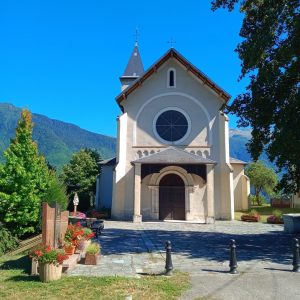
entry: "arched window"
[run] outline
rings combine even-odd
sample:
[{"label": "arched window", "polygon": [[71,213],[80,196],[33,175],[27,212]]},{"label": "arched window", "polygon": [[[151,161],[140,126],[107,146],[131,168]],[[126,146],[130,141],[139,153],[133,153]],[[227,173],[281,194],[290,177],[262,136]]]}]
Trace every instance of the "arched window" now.
[{"label": "arched window", "polygon": [[168,87],[176,87],[176,73],[175,69],[169,69],[168,72]]}]

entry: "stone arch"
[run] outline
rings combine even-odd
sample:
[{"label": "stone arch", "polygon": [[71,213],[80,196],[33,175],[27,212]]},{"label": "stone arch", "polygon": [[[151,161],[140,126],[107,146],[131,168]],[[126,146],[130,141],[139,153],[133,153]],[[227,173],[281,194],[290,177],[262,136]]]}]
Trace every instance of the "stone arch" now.
[{"label": "stone arch", "polygon": [[178,166],[168,166],[164,168],[158,173],[153,173],[150,180],[149,185],[152,186],[159,186],[159,183],[160,181],[165,175],[173,173],[181,177],[184,182],[185,186],[194,186],[194,181],[192,175],[190,174],[184,169]]},{"label": "stone arch", "polygon": [[168,166],[164,168],[158,173],[153,173],[150,178],[148,188],[152,190],[151,197],[151,215],[153,219],[159,219],[159,185],[162,178],[166,175],[171,174],[175,174],[179,176],[183,180],[184,184],[185,192],[185,219],[188,219],[188,215],[190,212],[190,194],[194,192],[194,181],[193,176],[186,171],[186,170],[181,167],[177,166]]},{"label": "stone arch", "polygon": [[148,105],[153,101],[159,98],[168,96],[177,95],[184,97],[190,100],[196,104],[203,111],[206,118],[207,124],[207,143],[210,144],[213,142],[212,129],[213,124],[212,119],[208,111],[202,103],[196,98],[188,94],[180,92],[168,92],[166,93],[159,94],[149,99],[141,106],[136,115],[134,119],[133,126],[133,145],[136,145],[136,136],[137,124],[139,120],[139,117],[142,112],[146,107]]}]

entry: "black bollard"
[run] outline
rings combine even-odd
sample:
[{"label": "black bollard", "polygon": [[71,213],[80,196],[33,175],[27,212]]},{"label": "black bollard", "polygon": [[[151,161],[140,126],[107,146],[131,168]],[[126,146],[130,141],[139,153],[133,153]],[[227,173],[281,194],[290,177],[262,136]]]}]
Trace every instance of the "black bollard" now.
[{"label": "black bollard", "polygon": [[171,251],[172,247],[171,246],[171,241],[167,241],[165,246],[166,252],[166,263],[165,268],[166,272],[165,275],[171,275],[172,273],[173,267],[171,255]]},{"label": "black bollard", "polygon": [[236,251],[236,247],[235,240],[232,239],[230,242],[230,261],[229,265],[230,269],[229,273],[232,274],[238,274],[237,267]]},{"label": "black bollard", "polygon": [[296,238],[294,238],[293,241],[293,272],[300,272],[299,259],[299,240]]}]

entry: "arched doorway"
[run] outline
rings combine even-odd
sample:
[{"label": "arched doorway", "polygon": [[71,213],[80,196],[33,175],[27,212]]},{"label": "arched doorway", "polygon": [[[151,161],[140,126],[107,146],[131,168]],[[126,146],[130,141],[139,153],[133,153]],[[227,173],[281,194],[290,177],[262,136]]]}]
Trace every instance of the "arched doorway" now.
[{"label": "arched doorway", "polygon": [[168,219],[171,220],[185,220],[185,186],[183,181],[181,177],[175,174],[167,174],[160,180],[159,187],[159,219],[162,220]]}]

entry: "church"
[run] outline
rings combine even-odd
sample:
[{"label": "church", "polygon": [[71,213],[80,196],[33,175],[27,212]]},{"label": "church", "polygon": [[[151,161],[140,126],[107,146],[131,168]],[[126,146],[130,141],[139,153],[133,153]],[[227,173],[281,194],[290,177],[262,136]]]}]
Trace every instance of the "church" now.
[{"label": "church", "polygon": [[121,93],[115,98],[121,112],[117,120],[117,152],[115,158],[101,162],[102,173],[97,182],[97,207],[111,208],[112,219],[131,220],[135,222],[162,220],[182,220],[203,223],[213,223],[215,219],[233,220],[235,210],[248,209],[248,196],[250,192],[249,178],[244,174],[245,162],[229,157],[229,139],[228,118],[222,110],[230,98],[229,94],[220,87],[176,50],[172,47],[148,69],[144,70],[137,42],[134,48],[121,79]]}]

